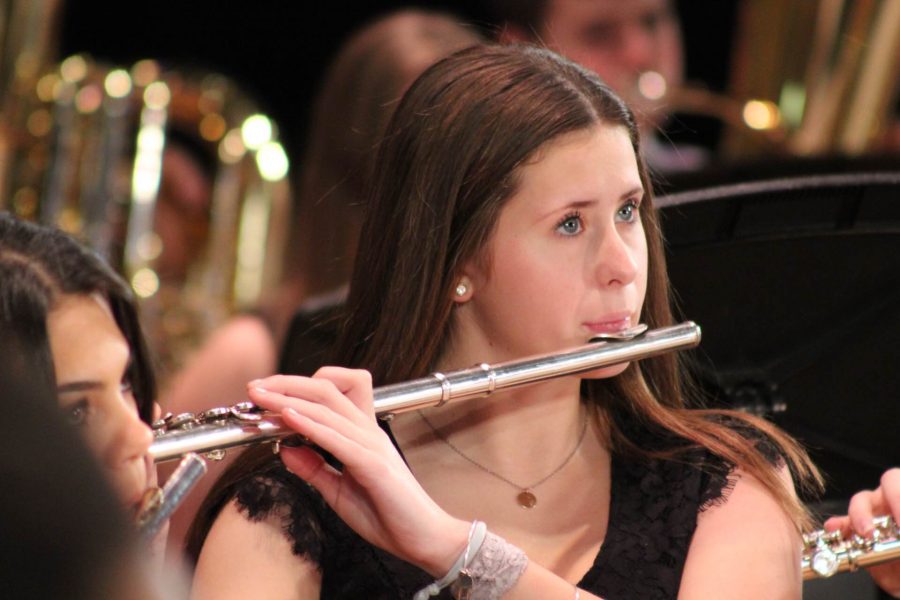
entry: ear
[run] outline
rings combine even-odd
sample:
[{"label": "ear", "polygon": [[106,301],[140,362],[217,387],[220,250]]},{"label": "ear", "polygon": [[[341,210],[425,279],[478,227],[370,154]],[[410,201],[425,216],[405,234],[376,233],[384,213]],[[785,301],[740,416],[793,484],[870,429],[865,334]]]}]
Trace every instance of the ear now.
[{"label": "ear", "polygon": [[469,301],[473,295],[473,284],[471,278],[466,275],[462,275],[458,278],[457,283],[452,292],[453,301],[458,304],[463,304]]},{"label": "ear", "polygon": [[505,23],[499,31],[496,40],[502,44],[525,43],[533,43],[535,40],[534,36],[529,34],[524,28],[518,25],[509,23]]}]

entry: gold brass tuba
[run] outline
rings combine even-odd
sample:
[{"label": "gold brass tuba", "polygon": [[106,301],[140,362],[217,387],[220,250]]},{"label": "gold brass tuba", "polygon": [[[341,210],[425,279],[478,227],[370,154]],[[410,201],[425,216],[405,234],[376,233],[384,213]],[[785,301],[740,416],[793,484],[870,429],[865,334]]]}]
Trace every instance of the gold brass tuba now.
[{"label": "gold brass tuba", "polygon": [[[894,114],[900,79],[900,3],[893,0],[800,0],[789,2],[778,0],[760,0],[741,4],[740,20],[743,25],[733,62],[732,96],[743,98],[758,98],[762,104],[750,106],[761,113],[762,123],[766,122],[765,107],[774,107],[771,119],[785,129],[787,150],[796,155],[835,154],[856,155],[877,149],[881,136],[898,116]],[[727,140],[729,152],[739,152],[746,142],[739,134]]]},{"label": "gold brass tuba", "polygon": [[737,5],[737,17],[728,91],[721,95],[698,85],[669,86],[657,72],[643,73],[632,94],[665,107],[667,111],[711,117],[725,126],[718,151],[725,160],[753,159],[775,153],[794,156],[840,155],[853,156],[876,153],[893,142],[895,153],[897,141],[887,141],[900,117],[896,113],[900,81],[900,2],[885,0],[740,0]]},{"label": "gold brass tuba", "polygon": [[[278,138],[277,127],[233,81],[214,73],[164,69],[155,60],[142,60],[126,68],[100,63],[82,55],[70,56],[58,64],[48,63],[51,52],[37,45],[50,42],[51,35],[18,36],[29,43],[13,49],[19,59],[3,56],[4,111],[8,125],[3,137],[0,207],[35,221],[55,225],[81,238],[109,260],[130,283],[142,305],[142,317],[166,377],[206,333],[238,309],[254,306],[278,281],[291,209],[287,156]],[[46,11],[39,21],[27,2],[13,2],[12,16],[20,22],[6,24],[6,33],[51,27],[53,20]],[[58,4],[35,2],[51,10]]]}]

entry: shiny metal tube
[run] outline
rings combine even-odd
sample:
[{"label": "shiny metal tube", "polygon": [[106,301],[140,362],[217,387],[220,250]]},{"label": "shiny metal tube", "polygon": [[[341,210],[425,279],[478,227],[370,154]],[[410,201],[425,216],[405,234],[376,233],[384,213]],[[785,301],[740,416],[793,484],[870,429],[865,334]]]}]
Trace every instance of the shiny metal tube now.
[{"label": "shiny metal tube", "polygon": [[187,453],[179,465],[145,509],[141,511],[137,519],[137,524],[140,536],[146,540],[152,539],[193,488],[207,471],[207,466],[204,460],[194,453]]},{"label": "shiny metal tube", "polygon": [[837,573],[854,571],[861,567],[868,567],[900,559],[900,530],[894,520],[887,516],[875,517],[873,536],[869,539],[854,535],[846,539],[841,536],[840,531],[828,532],[821,530],[804,535],[804,546],[801,565],[804,580],[829,577]]},{"label": "shiny metal tube", "polygon": [[[522,386],[557,377],[582,373],[617,364],[643,359],[671,351],[691,348],[699,343],[701,335],[700,327],[689,321],[678,325],[655,329],[629,340],[594,342],[565,351],[491,365],[484,364],[471,368],[445,374],[439,373],[411,381],[379,387],[374,390],[375,412],[382,417],[426,407],[485,396],[499,390]],[[149,451],[156,462],[164,462],[177,459],[189,452],[212,453],[208,458],[220,458],[223,450],[233,447],[276,440],[295,434],[285,426],[278,415],[254,412],[250,403],[226,409],[215,409],[197,417],[180,415],[157,425],[157,437]]]}]

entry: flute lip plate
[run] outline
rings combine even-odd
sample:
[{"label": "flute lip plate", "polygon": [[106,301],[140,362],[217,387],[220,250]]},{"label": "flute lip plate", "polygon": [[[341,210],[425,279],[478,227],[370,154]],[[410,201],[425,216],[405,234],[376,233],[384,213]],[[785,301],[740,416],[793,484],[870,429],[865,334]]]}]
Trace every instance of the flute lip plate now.
[{"label": "flute lip plate", "polygon": [[612,341],[627,341],[635,338],[645,333],[648,329],[648,324],[639,324],[620,331],[608,332],[599,333],[591,338],[589,342]]}]

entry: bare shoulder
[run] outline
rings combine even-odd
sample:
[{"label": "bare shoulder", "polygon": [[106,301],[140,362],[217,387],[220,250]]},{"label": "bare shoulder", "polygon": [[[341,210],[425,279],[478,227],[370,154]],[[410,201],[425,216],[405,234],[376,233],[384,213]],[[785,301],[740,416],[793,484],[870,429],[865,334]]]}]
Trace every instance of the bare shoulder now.
[{"label": "bare shoulder", "polygon": [[243,598],[267,599],[306,598],[318,598],[321,581],[321,577],[316,565],[292,553],[290,541],[282,532],[280,520],[276,516],[253,522],[240,512],[233,501],[223,509],[210,531],[199,557],[194,576],[192,600]]},{"label": "bare shoulder", "polygon": [[185,366],[174,377],[163,398],[165,409],[172,412],[197,412],[213,407],[209,398],[215,398],[215,406],[237,403],[246,400],[246,385],[248,381],[271,375],[276,368],[277,350],[273,335],[261,319],[250,315],[242,315],[233,318],[214,331],[188,359]]},{"label": "bare shoulder", "polygon": [[211,333],[199,352],[200,357],[207,355],[220,360],[229,356],[238,357],[243,360],[248,356],[257,356],[260,363],[264,363],[274,365],[277,351],[274,335],[265,322],[259,317],[252,315],[238,315],[233,317]]},{"label": "bare shoulder", "polygon": [[[738,469],[736,483],[726,501],[710,508],[699,515],[697,526],[689,549],[680,590],[679,598],[800,598],[802,587],[800,568],[801,539],[788,514],[757,478]],[[792,486],[790,476],[785,467],[778,473],[786,486]]]}]

